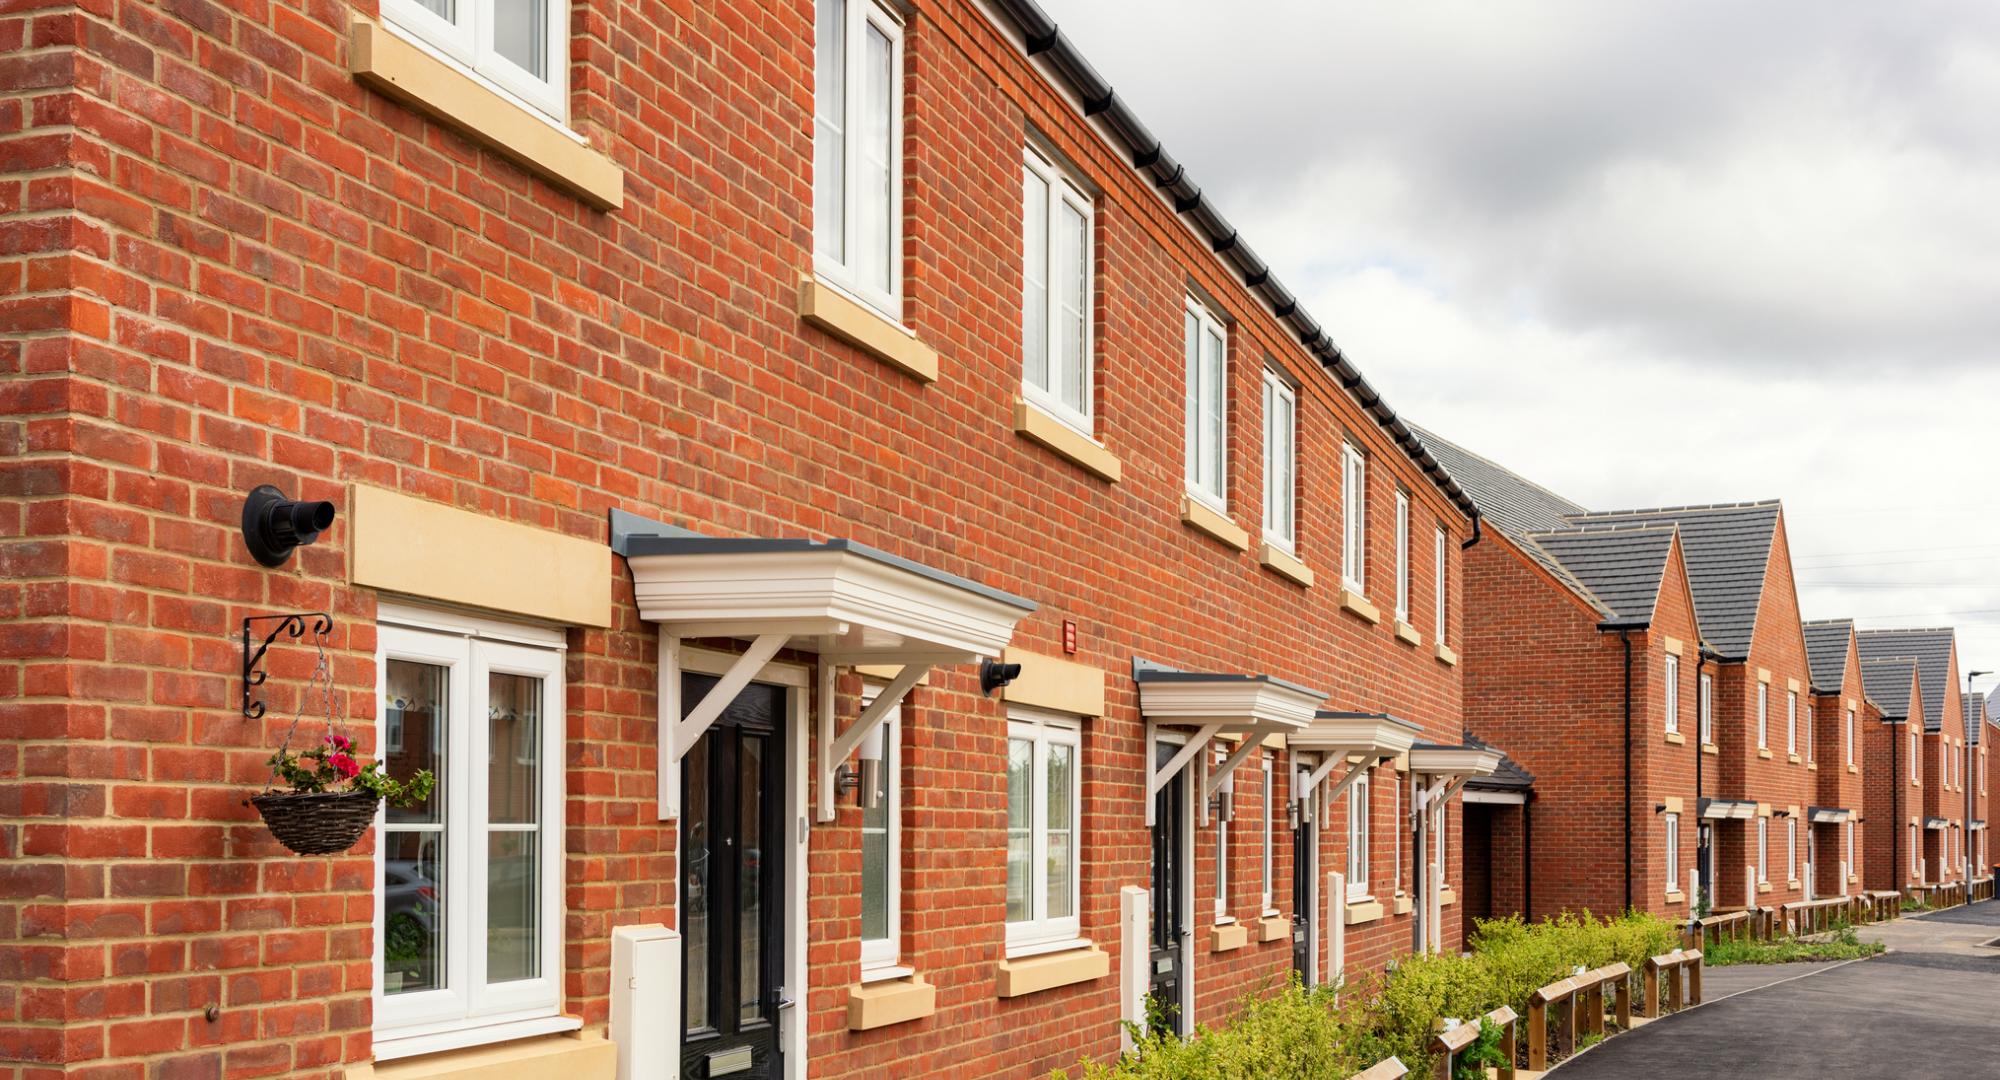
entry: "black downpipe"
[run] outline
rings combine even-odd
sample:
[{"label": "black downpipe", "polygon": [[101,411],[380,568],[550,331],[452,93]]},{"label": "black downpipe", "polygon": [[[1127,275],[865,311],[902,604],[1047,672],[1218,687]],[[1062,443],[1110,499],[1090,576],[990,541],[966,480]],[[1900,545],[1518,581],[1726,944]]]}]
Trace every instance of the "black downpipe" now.
[{"label": "black downpipe", "polygon": [[1480,542],[1483,536],[1482,527],[1482,515],[1475,511],[1471,514],[1472,522],[1472,531],[1470,537],[1461,543],[1461,550],[1466,550]]},{"label": "black downpipe", "polygon": [[1634,850],[1633,846],[1632,823],[1633,774],[1632,765],[1633,736],[1632,679],[1633,663],[1630,630],[1620,630],[1624,651],[1624,860],[1625,895],[1624,909],[1630,911],[1634,906],[1634,891],[1632,882]]},{"label": "black downpipe", "polygon": [[1523,921],[1533,921],[1532,886],[1532,805],[1536,795],[1531,788],[1522,804],[1523,824],[1522,880],[1523,884]]},{"label": "black downpipe", "polygon": [[[1891,747],[1891,761],[1890,788],[1892,796],[1891,838],[1892,842],[1892,881],[1901,881],[1905,872],[1900,852],[1900,838],[1904,830],[1904,825],[1900,811],[1900,796],[1903,785],[1903,778],[1897,759],[1898,746],[1902,740],[1900,732],[1892,732],[1890,737]],[[1903,890],[1900,884],[1896,890],[1900,896]]]},{"label": "black downpipe", "polygon": [[[1709,657],[1709,650],[1706,645],[1697,643],[1695,740],[1695,774],[1696,848],[1698,856],[1701,849],[1701,831],[1703,827],[1702,804],[1705,738],[1702,728],[1702,674]],[[1714,910],[1715,884],[1711,879],[1699,883],[1710,899],[1709,909]],[[1713,876],[1713,841],[1711,841],[1709,862],[1703,869]],[[1691,914],[1698,908],[1701,898],[1698,894],[1690,910]],[[1708,706],[1713,713],[1712,695]]]}]

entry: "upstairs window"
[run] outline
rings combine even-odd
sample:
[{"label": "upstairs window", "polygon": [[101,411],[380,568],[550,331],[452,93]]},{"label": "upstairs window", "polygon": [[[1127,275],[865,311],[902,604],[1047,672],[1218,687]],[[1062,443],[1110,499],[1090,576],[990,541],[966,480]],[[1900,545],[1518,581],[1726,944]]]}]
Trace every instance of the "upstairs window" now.
[{"label": "upstairs window", "polygon": [[1805,756],[1808,763],[1816,762],[1815,744],[1816,740],[1816,711],[1814,706],[1808,702],[1806,709]]},{"label": "upstairs window", "polygon": [[559,0],[383,0],[379,11],[389,24],[468,70],[514,99],[559,123],[566,121],[566,67],[568,60],[568,4]]},{"label": "upstairs window", "polygon": [[1439,645],[1446,641],[1447,552],[1448,535],[1443,527],[1435,529],[1434,552],[1434,636]]},{"label": "upstairs window", "polygon": [[1399,489],[1396,496],[1395,511],[1395,549],[1396,571],[1395,616],[1399,623],[1408,624],[1410,615],[1411,571],[1410,547],[1409,498],[1408,493]]},{"label": "upstairs window", "polygon": [[1910,772],[1910,781],[1914,784],[1920,784],[1920,744],[1918,735],[1914,728],[1908,734],[1909,749],[1908,756]]},{"label": "upstairs window", "polygon": [[1846,764],[1852,767],[1855,763],[1855,746],[1854,742],[1855,730],[1855,719],[1856,711],[1852,708],[1847,708],[1845,715],[1845,750]]},{"label": "upstairs window", "polygon": [[1023,303],[1024,397],[1086,435],[1092,434],[1092,203],[1079,184],[1032,146],[1024,148]]},{"label": "upstairs window", "polygon": [[1769,689],[1768,684],[1760,683],[1758,688],[1757,709],[1757,744],[1759,749],[1768,749],[1768,705]]},{"label": "upstairs window", "polygon": [[901,244],[900,186],[901,174],[902,22],[873,0],[818,0],[814,118],[814,216],[816,273],[893,319],[900,319],[900,275],[896,268]]},{"label": "upstairs window", "polygon": [[1679,657],[1670,653],[1665,655],[1663,696],[1664,702],[1665,730],[1669,733],[1678,733],[1678,695]]},{"label": "upstairs window", "polygon": [[1712,677],[1704,672],[1698,678],[1698,731],[1700,742],[1704,744],[1714,744],[1714,736],[1712,725]]},{"label": "upstairs window", "polygon": [[1263,381],[1264,430],[1264,539],[1285,552],[1294,552],[1296,543],[1296,458],[1296,392],[1277,372],[1266,370]]},{"label": "upstairs window", "polygon": [[1218,318],[1192,297],[1186,298],[1184,308],[1184,355],[1186,371],[1185,421],[1186,451],[1186,485],[1189,493],[1219,512],[1226,512],[1226,331]]},{"label": "upstairs window", "polygon": [[1788,695],[1788,715],[1787,719],[1788,729],[1788,754],[1796,756],[1798,752],[1798,694],[1792,690]]},{"label": "upstairs window", "polygon": [[1362,453],[1351,444],[1344,444],[1342,497],[1343,517],[1343,580],[1346,586],[1357,593],[1365,593],[1366,460]]}]

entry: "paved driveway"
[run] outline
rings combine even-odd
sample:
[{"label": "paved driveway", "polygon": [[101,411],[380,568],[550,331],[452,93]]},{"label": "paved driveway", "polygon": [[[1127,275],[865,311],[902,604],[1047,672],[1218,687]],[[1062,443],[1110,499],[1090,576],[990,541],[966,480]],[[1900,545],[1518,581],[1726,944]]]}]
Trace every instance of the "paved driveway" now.
[{"label": "paved driveway", "polygon": [[1982,944],[2000,936],[2000,902],[1989,902],[1865,929],[1863,935],[1887,942],[1892,952],[1747,992],[1654,1023],[1608,1041],[1557,1070],[1559,1080],[1677,1076],[1750,1080],[1869,1080],[1880,1077],[2000,1078],[2000,951]]}]

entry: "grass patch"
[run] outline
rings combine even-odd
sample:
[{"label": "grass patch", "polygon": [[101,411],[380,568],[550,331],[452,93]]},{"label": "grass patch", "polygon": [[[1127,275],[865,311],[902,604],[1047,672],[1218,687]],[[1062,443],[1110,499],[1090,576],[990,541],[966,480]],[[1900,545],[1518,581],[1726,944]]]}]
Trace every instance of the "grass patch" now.
[{"label": "grass patch", "polygon": [[1709,967],[1800,962],[1825,962],[1855,959],[1875,955],[1885,950],[1881,943],[1861,941],[1852,927],[1843,926],[1822,937],[1785,939],[1769,942],[1727,939],[1710,944],[1704,951],[1704,964]]}]

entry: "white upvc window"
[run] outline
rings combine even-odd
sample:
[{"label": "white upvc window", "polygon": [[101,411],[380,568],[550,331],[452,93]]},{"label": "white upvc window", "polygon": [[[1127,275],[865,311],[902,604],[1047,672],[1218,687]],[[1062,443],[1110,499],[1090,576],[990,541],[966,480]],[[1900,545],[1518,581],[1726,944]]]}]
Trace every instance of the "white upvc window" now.
[{"label": "white upvc window", "polygon": [[1665,730],[1669,733],[1675,733],[1679,731],[1678,697],[1679,657],[1670,653],[1664,655],[1664,684],[1663,689]]},{"label": "white upvc window", "polygon": [[1844,824],[1844,840],[1845,860],[1843,866],[1845,873],[1850,876],[1854,875],[1855,859],[1854,822],[1851,817]]},{"label": "white upvc window", "polygon": [[1768,818],[1757,817],[1757,840],[1756,879],[1760,885],[1768,882],[1767,870],[1768,840]]},{"label": "white upvc window", "polygon": [[1395,557],[1396,573],[1395,616],[1398,622],[1408,624],[1410,615],[1411,574],[1409,510],[1410,504],[1408,493],[1399,489],[1396,494],[1395,513]]},{"label": "white upvc window", "polygon": [[1007,896],[1007,945],[1010,950],[1059,944],[1079,938],[1079,878],[1080,728],[1075,722],[1028,710],[1013,710],[1009,720]]},{"label": "white upvc window", "polygon": [[1277,826],[1273,816],[1276,804],[1274,786],[1274,760],[1267,752],[1262,759],[1262,794],[1261,910],[1266,916],[1276,914],[1275,901],[1275,833]]},{"label": "white upvc window", "polygon": [[569,56],[569,12],[566,0],[382,0],[380,11],[385,21],[397,31],[476,76],[482,83],[560,125],[567,121],[567,67]]},{"label": "white upvc window", "polygon": [[562,641],[558,635],[427,612],[422,629],[384,621],[377,631],[377,687],[384,718],[393,716],[403,732],[402,750],[384,754],[384,770],[400,780],[427,768],[438,780],[424,804],[380,810],[377,856],[374,1033],[378,1059],[500,1040],[559,1028],[563,962],[564,694]]},{"label": "white upvc window", "polygon": [[1296,552],[1297,429],[1296,392],[1276,371],[1266,370],[1263,381],[1263,399],[1265,423],[1263,451],[1264,515],[1263,535],[1265,540],[1287,552]]},{"label": "white upvc window", "polygon": [[1799,866],[1797,858],[1798,821],[1796,817],[1787,817],[1788,872],[1787,881],[1796,881],[1800,879]]},{"label": "white upvc window", "polygon": [[1799,720],[1798,707],[1798,695],[1796,691],[1788,691],[1788,715],[1787,720],[1788,754],[1797,755],[1798,751],[1798,724]]},{"label": "white upvc window", "polygon": [[1679,813],[1667,812],[1663,817],[1665,832],[1665,887],[1668,892],[1679,892],[1680,884],[1678,866],[1680,851],[1680,817]]},{"label": "white upvc window", "polygon": [[903,25],[890,9],[874,0],[817,0],[816,79],[814,109],[814,218],[816,274],[894,319],[900,319],[901,179]]},{"label": "white upvc window", "polygon": [[1712,676],[1704,671],[1698,678],[1698,725],[1700,742],[1704,744],[1714,744],[1714,735],[1712,725]]},{"label": "white upvc window", "polygon": [[[900,958],[900,898],[902,833],[900,783],[900,742],[903,725],[900,702],[882,722],[882,795],[874,807],[861,810],[862,873],[861,966],[863,973],[896,967]],[[863,694],[864,705],[874,699],[877,688],[869,687]]]},{"label": "white upvc window", "polygon": [[1434,548],[1434,637],[1439,644],[1444,644],[1446,639],[1448,562],[1448,534],[1442,526],[1435,529]]},{"label": "white upvc window", "polygon": [[1940,737],[1940,758],[1939,781],[1941,789],[1948,789],[1950,785],[1950,768],[1948,740]]},{"label": "white upvc window", "polygon": [[[1236,921],[1230,909],[1230,836],[1234,806],[1234,774],[1223,780],[1218,790],[1218,801],[1216,818],[1216,884],[1214,900],[1215,921],[1219,924]],[[1226,759],[1226,750],[1218,745],[1213,761],[1218,768]]]},{"label": "white upvc window", "polygon": [[1369,880],[1370,821],[1369,817],[1371,777],[1365,774],[1351,785],[1347,793],[1347,891],[1349,900],[1365,899],[1370,895]]},{"label": "white upvc window", "polygon": [[1978,769],[1980,784],[1980,792],[1983,796],[1988,793],[1988,786],[1987,782],[1988,772],[1986,761],[1986,751],[1982,745],[1979,755]]},{"label": "white upvc window", "polygon": [[1447,862],[1447,844],[1448,822],[1447,805],[1443,799],[1435,800],[1432,810],[1433,855],[1437,869],[1437,875],[1440,888],[1448,887]]},{"label": "white upvc window", "polygon": [[1768,734],[1768,705],[1769,689],[1768,684],[1760,683],[1758,688],[1757,709],[1757,727],[1758,749],[1769,749]]},{"label": "white upvc window", "polygon": [[1185,420],[1185,482],[1189,493],[1218,511],[1226,512],[1227,331],[1219,319],[1191,295],[1184,300]]},{"label": "white upvc window", "polygon": [[1850,766],[1855,765],[1855,724],[1856,710],[1850,707],[1845,710],[1845,729],[1844,740],[1846,764]]},{"label": "white upvc window", "polygon": [[[1391,772],[1393,797],[1392,816],[1393,828],[1399,832],[1407,827],[1407,822],[1402,813],[1405,787],[1414,785],[1414,777],[1407,781],[1398,774]],[[1402,871],[1402,843],[1392,843],[1392,874],[1391,889],[1397,896],[1404,893]]]},{"label": "white upvc window", "polygon": [[[1920,740],[1917,732],[1913,727],[1909,732],[1908,738],[1909,746],[1908,758],[1910,763],[1910,779],[1912,783],[1921,783],[1920,764]],[[1906,724],[1912,722],[1906,720]]]},{"label": "white upvc window", "polygon": [[1919,831],[1916,822],[1911,822],[1908,826],[1910,858],[1910,868],[1912,872],[1918,875],[1921,881],[1922,863],[1919,847]]},{"label": "white upvc window", "polygon": [[1366,458],[1352,443],[1343,444],[1343,485],[1342,489],[1343,531],[1342,573],[1345,585],[1357,593],[1365,593],[1366,487]]},{"label": "white upvc window", "polygon": [[1816,762],[1815,744],[1816,740],[1816,707],[1809,702],[1806,706],[1805,719],[1805,757],[1808,763]]},{"label": "white upvc window", "polygon": [[1087,436],[1093,435],[1092,402],[1093,393],[1092,288],[1093,264],[1092,201],[1081,185],[1032,145],[1023,149],[1024,171],[1023,247],[1024,273],[1023,320],[1023,388],[1026,399]]}]

